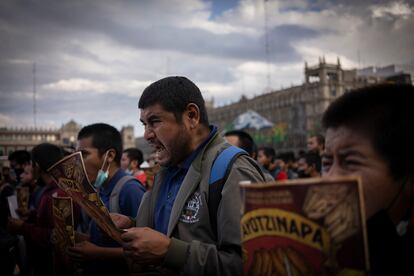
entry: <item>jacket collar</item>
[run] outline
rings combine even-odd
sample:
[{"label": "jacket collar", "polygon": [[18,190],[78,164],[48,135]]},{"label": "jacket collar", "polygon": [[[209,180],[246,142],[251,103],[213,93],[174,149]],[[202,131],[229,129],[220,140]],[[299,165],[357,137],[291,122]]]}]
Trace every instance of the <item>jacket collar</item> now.
[{"label": "jacket collar", "polygon": [[[202,163],[206,158],[206,151],[210,148],[223,143],[224,139],[217,133],[215,133],[195,158],[192,163],[182,183],[175,200],[172,209],[168,226],[167,236],[171,236],[172,232],[176,225],[182,212],[184,206],[188,197],[194,192],[201,180],[201,176]],[[159,189],[158,187],[157,192],[158,194]]]}]

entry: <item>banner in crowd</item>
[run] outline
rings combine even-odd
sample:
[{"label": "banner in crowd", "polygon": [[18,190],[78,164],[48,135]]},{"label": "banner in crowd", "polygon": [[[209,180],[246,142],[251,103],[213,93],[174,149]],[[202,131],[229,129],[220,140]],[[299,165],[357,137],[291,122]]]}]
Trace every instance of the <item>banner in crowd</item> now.
[{"label": "banner in crowd", "polygon": [[293,180],[276,183],[262,184],[249,184],[241,183],[242,207],[241,231],[243,251],[244,275],[363,275],[369,271],[368,253],[363,198],[361,184],[359,178],[334,178],[326,179],[317,178],[304,180]]},{"label": "banner in crowd", "polygon": [[109,215],[109,212],[101,200],[97,192],[91,184],[86,173],[81,152],[76,152],[59,161],[49,168],[48,171],[57,182],[59,187],[69,195],[97,224],[109,237],[120,243],[122,242],[121,237],[122,230],[116,227]]},{"label": "banner in crowd", "polygon": [[65,253],[68,247],[74,247],[75,243],[73,207],[72,198],[68,197],[61,197],[55,196],[52,198],[53,202],[53,209],[54,225],[53,238],[55,246],[60,252],[61,254]]}]

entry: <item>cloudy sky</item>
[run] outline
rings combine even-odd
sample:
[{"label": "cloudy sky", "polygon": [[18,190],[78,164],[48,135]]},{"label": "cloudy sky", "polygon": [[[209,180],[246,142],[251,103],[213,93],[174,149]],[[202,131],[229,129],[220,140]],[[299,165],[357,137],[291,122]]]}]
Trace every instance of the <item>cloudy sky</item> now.
[{"label": "cloudy sky", "polygon": [[[261,0],[212,0],[92,1],[73,0],[69,1],[29,1],[1,0],[0,5],[0,126],[33,126],[33,63],[36,63],[37,126],[58,127],[72,119],[83,125],[98,122],[106,122],[119,128],[124,125],[134,125],[136,136],[142,135],[137,104],[143,89],[152,82],[168,75],[184,75],[194,81],[201,89],[205,98],[211,100],[218,106],[238,100],[242,94],[252,97],[273,89],[301,84],[304,78],[303,73],[305,60],[310,65],[316,65],[320,56],[324,55],[327,62],[335,62],[338,56],[344,68],[353,68],[374,65],[379,66],[397,64],[414,71],[414,0],[390,1],[380,1],[270,0],[265,2]],[[270,89],[267,80],[267,72],[270,72]],[[266,39],[268,43],[268,55],[266,55]]]}]

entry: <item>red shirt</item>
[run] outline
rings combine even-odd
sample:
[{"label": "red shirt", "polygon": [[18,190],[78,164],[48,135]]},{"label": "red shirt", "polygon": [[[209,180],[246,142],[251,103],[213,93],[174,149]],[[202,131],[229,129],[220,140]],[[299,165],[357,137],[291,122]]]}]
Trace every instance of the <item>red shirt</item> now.
[{"label": "red shirt", "polygon": [[287,180],[288,178],[288,174],[284,171],[280,171],[277,175],[275,179],[278,180]]}]

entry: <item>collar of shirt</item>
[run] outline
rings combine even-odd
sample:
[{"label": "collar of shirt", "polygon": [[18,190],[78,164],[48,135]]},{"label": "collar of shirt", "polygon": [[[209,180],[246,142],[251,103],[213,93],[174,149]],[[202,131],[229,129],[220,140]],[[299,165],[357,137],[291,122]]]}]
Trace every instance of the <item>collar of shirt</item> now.
[{"label": "collar of shirt", "polygon": [[157,201],[155,209],[154,224],[154,228],[158,231],[167,234],[167,230],[170,216],[173,204],[183,181],[193,161],[200,152],[205,146],[212,138],[217,132],[217,128],[214,126],[210,126],[210,133],[208,136],[180,165],[169,167],[164,175],[164,179],[158,195]]},{"label": "collar of shirt", "polygon": [[100,188],[99,191],[100,196],[104,195],[105,196],[109,196],[114,188],[116,184],[126,173],[125,173],[119,168],[115,173],[111,179],[109,179],[109,183],[106,185]]}]

